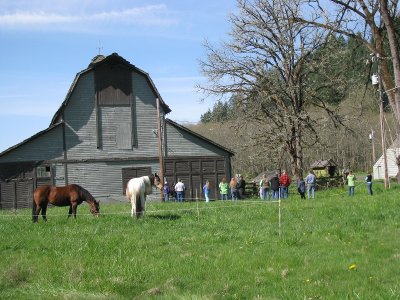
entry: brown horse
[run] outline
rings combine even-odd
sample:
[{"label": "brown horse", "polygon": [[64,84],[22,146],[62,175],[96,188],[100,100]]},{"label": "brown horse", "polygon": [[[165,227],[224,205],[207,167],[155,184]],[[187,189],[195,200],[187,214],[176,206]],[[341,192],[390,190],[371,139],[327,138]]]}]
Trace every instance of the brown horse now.
[{"label": "brown horse", "polygon": [[33,222],[38,222],[38,218],[41,210],[43,219],[47,222],[46,213],[47,207],[49,202],[56,206],[69,206],[69,211],[68,218],[73,214],[75,219],[78,205],[85,201],[91,206],[90,212],[98,217],[99,213],[99,202],[95,200],[93,196],[85,189],[80,186],[75,184],[71,184],[64,187],[56,187],[49,185],[40,186],[35,190],[34,194],[32,214],[32,218]]}]

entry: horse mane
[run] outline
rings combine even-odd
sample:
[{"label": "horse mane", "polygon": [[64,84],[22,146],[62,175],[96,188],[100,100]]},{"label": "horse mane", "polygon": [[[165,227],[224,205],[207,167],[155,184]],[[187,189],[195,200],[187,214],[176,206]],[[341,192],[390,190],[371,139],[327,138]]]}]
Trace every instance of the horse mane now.
[{"label": "horse mane", "polygon": [[154,183],[155,178],[154,174],[149,174],[151,175],[147,176],[149,179],[152,186]]},{"label": "horse mane", "polygon": [[79,195],[81,199],[85,199],[85,201],[90,201],[95,202],[95,198],[84,188],[78,185],[75,186],[78,188]]}]

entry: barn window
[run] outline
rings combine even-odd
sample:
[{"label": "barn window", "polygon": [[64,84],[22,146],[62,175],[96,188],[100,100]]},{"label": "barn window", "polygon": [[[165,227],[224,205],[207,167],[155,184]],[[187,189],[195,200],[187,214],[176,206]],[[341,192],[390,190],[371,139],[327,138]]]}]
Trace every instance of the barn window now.
[{"label": "barn window", "polygon": [[37,178],[50,178],[51,176],[51,167],[49,166],[38,166],[36,169],[36,174]]},{"label": "barn window", "polygon": [[132,92],[132,79],[131,70],[123,64],[119,64],[113,61],[108,62],[99,66],[95,69],[95,79],[96,89],[98,100],[98,104],[102,106],[116,106],[123,105],[129,106]]}]

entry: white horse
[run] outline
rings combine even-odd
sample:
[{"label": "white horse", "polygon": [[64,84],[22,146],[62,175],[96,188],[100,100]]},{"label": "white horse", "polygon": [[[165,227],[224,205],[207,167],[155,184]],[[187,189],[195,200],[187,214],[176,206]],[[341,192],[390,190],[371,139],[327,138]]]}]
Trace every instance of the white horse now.
[{"label": "white horse", "polygon": [[161,190],[162,188],[162,184],[159,177],[156,172],[154,175],[152,174],[149,176],[145,176],[137,178],[133,178],[128,182],[126,190],[126,196],[130,201],[132,205],[131,216],[136,215],[137,218],[144,215],[145,207],[146,196],[152,193],[152,187],[153,185]]}]

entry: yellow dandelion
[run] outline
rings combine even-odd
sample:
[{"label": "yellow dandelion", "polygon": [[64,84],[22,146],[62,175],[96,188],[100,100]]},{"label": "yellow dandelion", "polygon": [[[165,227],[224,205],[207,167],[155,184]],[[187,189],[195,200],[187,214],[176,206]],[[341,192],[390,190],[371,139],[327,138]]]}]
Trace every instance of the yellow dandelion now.
[{"label": "yellow dandelion", "polygon": [[357,265],[353,263],[354,264],[352,264],[347,268],[350,270],[356,270],[357,269]]}]

